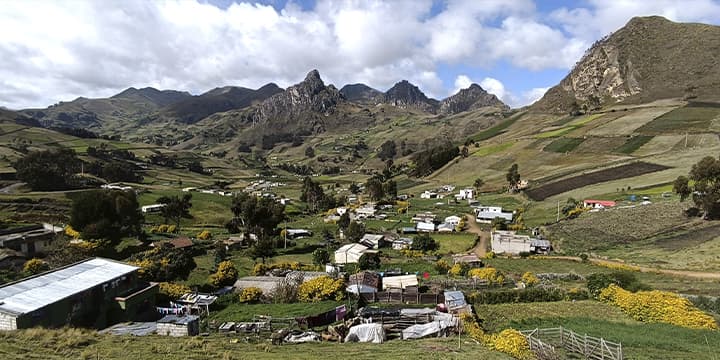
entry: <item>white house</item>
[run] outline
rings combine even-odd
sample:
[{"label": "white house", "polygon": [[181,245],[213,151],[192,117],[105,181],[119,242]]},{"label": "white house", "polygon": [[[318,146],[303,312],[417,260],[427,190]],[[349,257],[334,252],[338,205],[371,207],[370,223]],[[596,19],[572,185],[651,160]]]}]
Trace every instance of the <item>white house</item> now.
[{"label": "white house", "polygon": [[461,217],[453,215],[453,216],[446,217],[444,220],[444,223],[448,223],[454,225],[452,226],[457,226],[462,219]]},{"label": "white house", "polygon": [[412,246],[413,240],[410,238],[398,238],[398,239],[392,241],[392,248],[396,250],[401,250],[408,249]]},{"label": "white house", "polygon": [[588,199],[583,201],[583,205],[590,208],[595,209],[602,209],[616,206],[616,202],[615,201],[593,200]]},{"label": "white house", "polygon": [[340,264],[357,263],[362,255],[368,251],[368,247],[355,243],[347,244],[343,246],[336,250],[334,255],[336,264]]},{"label": "white house", "polygon": [[459,200],[470,200],[474,198],[475,196],[475,190],[471,188],[466,188],[460,190],[456,197]]},{"label": "white house", "polygon": [[356,209],[355,212],[357,218],[371,218],[375,216],[376,212],[374,205],[366,205]]},{"label": "white house", "polygon": [[435,225],[434,223],[426,222],[418,222],[416,227],[419,232],[421,231],[424,232],[431,232],[435,231]]},{"label": "white house", "polygon": [[501,218],[509,222],[513,219],[513,212],[504,212],[501,207],[491,206],[480,206],[475,209],[477,222],[486,223],[490,223],[496,218]]},{"label": "white house", "polygon": [[436,218],[435,214],[428,212],[423,213],[415,214],[410,220],[416,223],[419,222],[434,222]]},{"label": "white house", "polygon": [[143,206],[141,208],[141,212],[144,213],[153,213],[162,211],[163,208],[166,207],[166,204],[151,204],[153,205],[149,205]]}]

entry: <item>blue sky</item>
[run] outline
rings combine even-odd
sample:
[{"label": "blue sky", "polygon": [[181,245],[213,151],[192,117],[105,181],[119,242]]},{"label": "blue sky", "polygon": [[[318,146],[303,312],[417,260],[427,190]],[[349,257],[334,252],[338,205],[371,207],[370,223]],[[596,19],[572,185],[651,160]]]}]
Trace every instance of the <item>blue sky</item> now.
[{"label": "blue sky", "polygon": [[419,86],[427,95],[441,99],[475,82],[513,107],[530,104],[563,78],[592,42],[622,26],[634,16],[660,15],[674,21],[720,24],[720,0],[614,0],[552,1],[530,0],[323,0],[309,1],[265,0],[258,2],[234,0],[142,0],[72,1],[37,0],[4,2],[0,19],[0,106],[12,108],[42,107],[80,97],[108,97],[130,86],[184,90],[198,94],[219,86],[233,85],[256,88],[273,81],[284,88],[302,80],[309,70],[318,69],[326,82],[338,85],[361,82],[383,91],[404,78]]}]

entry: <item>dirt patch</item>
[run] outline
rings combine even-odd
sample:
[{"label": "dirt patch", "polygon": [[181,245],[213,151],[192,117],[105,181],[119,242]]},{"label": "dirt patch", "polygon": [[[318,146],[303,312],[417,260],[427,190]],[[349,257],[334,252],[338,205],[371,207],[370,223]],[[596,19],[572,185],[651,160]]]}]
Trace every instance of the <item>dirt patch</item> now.
[{"label": "dirt patch", "polygon": [[550,183],[534,188],[527,190],[526,193],[530,198],[536,201],[541,201],[551,196],[563,193],[572,190],[599,183],[642,175],[663,170],[669,169],[669,167],[661,165],[642,162],[633,163],[576,176]]},{"label": "dirt patch", "polygon": [[703,243],[714,239],[720,236],[720,224],[719,224],[699,229],[692,228],[682,232],[678,232],[671,235],[658,238],[655,242],[656,245],[665,250],[677,250],[693,246],[697,246]]}]

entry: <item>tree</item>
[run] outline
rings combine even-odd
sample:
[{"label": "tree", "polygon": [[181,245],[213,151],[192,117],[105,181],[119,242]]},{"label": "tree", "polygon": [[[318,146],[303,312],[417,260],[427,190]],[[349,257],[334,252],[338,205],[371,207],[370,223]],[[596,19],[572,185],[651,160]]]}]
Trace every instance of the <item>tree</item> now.
[{"label": "tree", "polygon": [[389,180],[383,183],[383,191],[386,197],[390,199],[395,199],[397,196],[397,183],[393,180]]},{"label": "tree", "polygon": [[381,259],[377,253],[365,253],[359,258],[358,263],[360,270],[365,270],[378,269],[381,264]]},{"label": "tree", "polygon": [[259,198],[243,193],[241,193],[233,198],[231,207],[234,217],[233,221],[237,224],[241,225],[247,230],[257,234],[272,235],[276,233],[276,228],[285,218],[284,212],[285,206],[271,199],[263,197]]},{"label": "tree", "polygon": [[380,159],[384,161],[388,159],[391,159],[395,157],[397,152],[396,149],[396,143],[392,140],[386,140],[380,147],[380,151],[378,152],[378,156]]},{"label": "tree", "polygon": [[[681,196],[681,202],[691,196],[696,207],[703,210],[705,219],[716,219],[720,218],[720,159],[707,156],[692,166],[689,177],[680,176],[673,182],[673,190]],[[693,186],[690,186],[690,181],[694,182]]]},{"label": "tree", "polygon": [[81,232],[82,237],[87,240],[94,239],[108,239],[112,241],[118,241],[122,236],[139,235],[142,231],[141,226],[145,219],[139,209],[139,205],[134,191],[120,191],[92,190],[73,195],[73,201],[70,213],[70,225],[75,229]]},{"label": "tree", "polygon": [[382,199],[385,195],[383,187],[383,183],[378,176],[375,176],[369,179],[368,179],[365,185],[365,188],[369,195],[372,200],[377,201]]},{"label": "tree", "polygon": [[206,172],[205,171],[201,163],[197,160],[194,160],[189,163],[187,168],[188,168],[189,171],[201,174],[203,174]]},{"label": "tree", "polygon": [[316,265],[324,265],[330,262],[330,255],[328,251],[326,249],[320,248],[321,249],[316,249],[312,254],[313,259],[313,263]]},{"label": "tree", "polygon": [[349,187],[349,191],[353,194],[358,194],[360,190],[360,188],[354,183],[352,183]]},{"label": "tree", "polygon": [[197,266],[191,252],[184,249],[157,247],[156,249],[134,254],[129,259],[130,263],[141,267],[139,274],[142,280],[159,282],[168,281],[172,281],[178,279],[186,279],[193,269]]},{"label": "tree", "polygon": [[38,191],[61,190],[72,188],[74,184],[74,175],[81,170],[81,162],[76,156],[75,150],[67,149],[61,149],[59,150],[35,151],[29,153],[12,164],[16,171],[17,178],[25,182],[34,190]]},{"label": "tree", "polygon": [[316,212],[321,209],[321,204],[326,201],[326,196],[322,188],[319,184],[315,182],[309,177],[305,177],[303,181],[303,186],[301,190],[300,200],[307,203],[308,207],[311,212]]},{"label": "tree", "polygon": [[226,259],[227,255],[227,251],[225,246],[221,244],[215,248],[214,257],[214,264],[216,269],[219,265],[221,263]]},{"label": "tree", "polygon": [[507,230],[507,224],[505,219],[503,218],[497,217],[492,220],[491,225],[492,228],[498,230]]},{"label": "tree", "polygon": [[484,184],[484,180],[480,178],[476,178],[473,184],[473,185],[478,193],[479,191],[479,190]]},{"label": "tree", "polygon": [[315,152],[312,146],[307,146],[305,149],[305,156],[308,158],[314,158],[315,156]]},{"label": "tree", "polygon": [[165,204],[166,206],[162,208],[161,213],[166,222],[173,220],[178,228],[180,227],[180,222],[182,218],[193,218],[189,211],[192,206],[191,200],[192,196],[189,192],[181,197],[176,196],[168,197],[162,197],[158,199],[158,203]]},{"label": "tree", "polygon": [[512,165],[509,169],[506,175],[506,179],[508,183],[509,190],[510,192],[514,192],[516,190],[521,179],[518,169],[518,165],[516,164],[512,164]]},{"label": "tree", "polygon": [[360,240],[364,236],[365,232],[365,227],[362,223],[351,221],[345,233],[347,239],[354,242]]},{"label": "tree", "polygon": [[469,156],[469,150],[467,146],[463,146],[461,150],[461,156],[465,158]]},{"label": "tree", "polygon": [[413,242],[411,246],[411,250],[419,250],[424,252],[437,250],[439,248],[439,244],[428,234],[427,233],[423,234],[417,235],[413,238]]},{"label": "tree", "polygon": [[267,236],[260,236],[253,246],[250,247],[248,255],[254,260],[258,259],[258,258],[262,259],[262,262],[265,263],[266,259],[271,257],[275,255],[276,253],[273,242],[271,237]]},{"label": "tree", "polygon": [[338,227],[343,230],[346,230],[350,224],[351,220],[348,212],[347,211],[341,215],[340,218],[337,223]]},{"label": "tree", "polygon": [[561,211],[564,216],[568,216],[572,210],[576,209],[580,203],[580,202],[573,198],[568,198],[566,201],[565,205],[562,207]]}]

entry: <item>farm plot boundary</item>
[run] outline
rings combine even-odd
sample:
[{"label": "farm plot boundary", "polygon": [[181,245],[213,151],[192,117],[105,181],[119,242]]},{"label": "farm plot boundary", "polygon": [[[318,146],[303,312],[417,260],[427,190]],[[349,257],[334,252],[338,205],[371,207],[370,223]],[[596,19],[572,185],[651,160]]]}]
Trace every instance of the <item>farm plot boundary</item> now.
[{"label": "farm plot boundary", "polygon": [[551,196],[563,193],[572,190],[599,183],[626,178],[633,177],[645,174],[669,169],[669,167],[661,165],[643,162],[637,162],[576,176],[539,186],[539,187],[527,190],[526,193],[530,198],[536,201],[541,201]]}]

